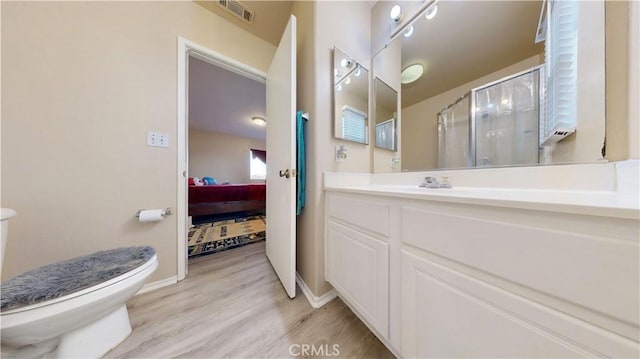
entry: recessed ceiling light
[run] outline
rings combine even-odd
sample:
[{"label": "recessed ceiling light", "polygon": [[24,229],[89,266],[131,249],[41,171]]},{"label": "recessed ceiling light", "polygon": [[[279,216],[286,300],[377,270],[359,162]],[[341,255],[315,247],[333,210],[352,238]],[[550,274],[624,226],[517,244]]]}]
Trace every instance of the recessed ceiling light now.
[{"label": "recessed ceiling light", "polygon": [[390,11],[390,18],[396,22],[400,21],[402,18],[402,10],[400,6],[401,5],[395,5],[393,6]]},{"label": "recessed ceiling light", "polygon": [[436,16],[437,10],[437,5],[433,4],[426,12],[426,16],[425,14],[426,19],[430,20],[434,18]]},{"label": "recessed ceiling light", "polygon": [[359,66],[357,66],[355,71],[354,72],[354,76],[358,77],[359,75],[360,77],[361,71],[361,70]]},{"label": "recessed ceiling light", "polygon": [[351,81],[350,77],[347,77],[344,81],[345,84],[349,84]]},{"label": "recessed ceiling light", "polygon": [[343,85],[339,84],[337,85],[336,85],[335,89],[337,90],[335,91],[340,91],[342,90],[342,86]]},{"label": "recessed ceiling light", "polygon": [[266,126],[266,119],[262,117],[253,117],[251,118],[254,123],[255,124],[259,126]]},{"label": "recessed ceiling light", "polygon": [[414,64],[405,68],[401,73],[401,84],[409,84],[414,82],[420,78],[423,74],[424,68],[422,64]]},{"label": "recessed ceiling light", "polygon": [[340,63],[342,67],[343,67],[347,68],[351,66],[351,61],[349,59],[343,58]]},{"label": "recessed ceiling light", "polygon": [[408,38],[409,37],[414,33],[414,27],[415,26],[411,25],[407,27],[404,32],[404,36]]}]

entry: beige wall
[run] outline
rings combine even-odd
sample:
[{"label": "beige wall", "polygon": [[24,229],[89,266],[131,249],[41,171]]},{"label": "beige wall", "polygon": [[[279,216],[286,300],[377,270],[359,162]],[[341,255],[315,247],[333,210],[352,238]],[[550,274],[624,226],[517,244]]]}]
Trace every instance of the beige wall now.
[{"label": "beige wall", "polygon": [[[298,108],[310,112],[310,118],[307,129],[307,205],[298,220],[297,259],[297,271],[315,295],[322,295],[332,287],[324,280],[324,200],[322,172],[329,171],[370,172],[370,159],[369,146],[335,139],[333,137],[332,77],[333,45],[340,47],[370,71],[370,10],[372,3],[351,1],[341,2],[295,2],[292,11],[298,18]],[[348,148],[348,158],[343,162],[335,162],[334,157],[334,147],[339,144],[345,144]]]},{"label": "beige wall", "polygon": [[607,55],[606,64],[606,91],[607,101],[606,114],[607,122],[606,126],[607,158],[612,161],[626,159],[629,154],[629,139],[627,133],[628,124],[625,120],[628,115],[628,100],[627,96],[628,86],[628,77],[629,51],[628,47],[629,9],[629,2],[623,1],[611,1],[606,4],[606,36],[605,43]]},{"label": "beige wall", "polygon": [[544,62],[543,56],[535,56],[495,72],[408,107],[402,109],[403,125],[402,129],[403,145],[402,151],[403,155],[402,169],[411,171],[437,168],[438,146],[437,113],[460,97],[474,88],[535,66]]},{"label": "beige wall", "polygon": [[220,183],[227,181],[234,183],[264,182],[264,180],[260,181],[250,181],[250,158],[249,151],[253,149],[266,150],[266,145],[265,141],[216,132],[211,132],[189,129],[189,177],[200,177],[209,176],[214,178]]},{"label": "beige wall", "polygon": [[[169,216],[161,223],[141,224],[133,217],[140,208],[176,207],[177,151],[176,147],[177,37],[181,36],[266,72],[275,50],[274,46],[238,28],[193,2],[2,2],[2,163],[2,206],[16,209],[19,215],[13,219],[2,276],[6,278],[34,267],[99,250],[122,246],[149,245],[157,248],[160,264],[151,281],[176,275],[176,216]],[[145,140],[147,130],[169,133],[169,148],[146,147]]]},{"label": "beige wall", "polygon": [[629,19],[630,17],[629,26],[628,46],[629,50],[628,57],[629,98],[628,107],[628,127],[627,131],[629,151],[628,152],[628,158],[635,159],[640,159],[640,2],[634,1],[630,3]]}]

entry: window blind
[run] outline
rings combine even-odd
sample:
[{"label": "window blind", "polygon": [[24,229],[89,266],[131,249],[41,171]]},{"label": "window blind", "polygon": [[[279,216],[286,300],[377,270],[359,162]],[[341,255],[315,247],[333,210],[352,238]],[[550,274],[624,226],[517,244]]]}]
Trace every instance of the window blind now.
[{"label": "window blind", "polygon": [[367,115],[364,113],[347,106],[342,108],[342,115],[343,119],[342,124],[342,134],[344,139],[362,143],[366,143],[367,137]]},{"label": "window blind", "polygon": [[568,0],[550,0],[547,6],[547,37],[545,41],[546,81],[546,114],[541,133],[541,144],[549,138],[558,130],[575,130],[577,122],[577,32],[578,25],[577,20],[579,2]]}]

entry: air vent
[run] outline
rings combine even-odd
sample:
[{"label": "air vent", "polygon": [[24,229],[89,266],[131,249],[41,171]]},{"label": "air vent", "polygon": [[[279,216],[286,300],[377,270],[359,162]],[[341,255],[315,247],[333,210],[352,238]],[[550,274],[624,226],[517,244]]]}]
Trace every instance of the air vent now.
[{"label": "air vent", "polygon": [[255,11],[245,6],[239,2],[234,0],[218,0],[218,4],[224,8],[231,13],[243,20],[249,23],[252,23],[254,19]]}]

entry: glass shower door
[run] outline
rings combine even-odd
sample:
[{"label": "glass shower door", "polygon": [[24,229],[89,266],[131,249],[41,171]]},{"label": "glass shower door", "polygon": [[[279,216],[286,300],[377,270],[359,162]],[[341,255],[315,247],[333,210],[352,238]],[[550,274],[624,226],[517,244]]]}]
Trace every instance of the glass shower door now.
[{"label": "glass shower door", "polygon": [[537,164],[539,155],[540,77],[540,67],[533,70],[507,78],[471,91],[474,102],[473,122],[475,126],[475,154],[474,158],[476,167]]}]

